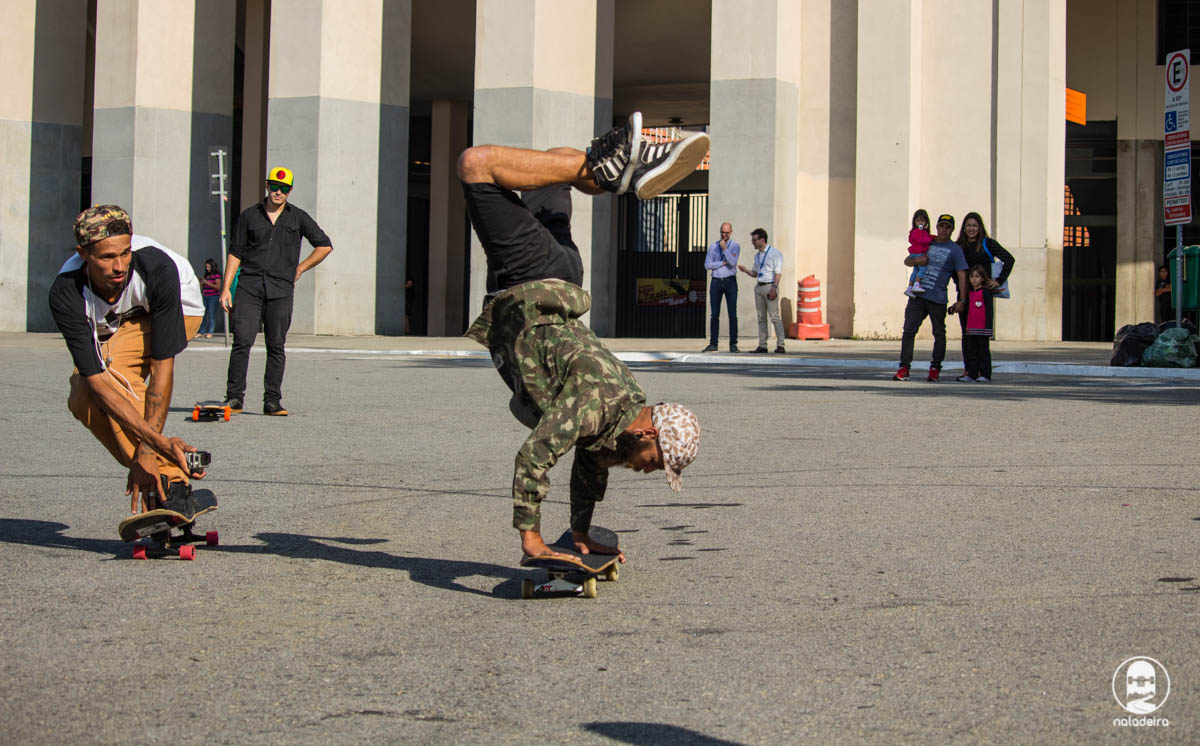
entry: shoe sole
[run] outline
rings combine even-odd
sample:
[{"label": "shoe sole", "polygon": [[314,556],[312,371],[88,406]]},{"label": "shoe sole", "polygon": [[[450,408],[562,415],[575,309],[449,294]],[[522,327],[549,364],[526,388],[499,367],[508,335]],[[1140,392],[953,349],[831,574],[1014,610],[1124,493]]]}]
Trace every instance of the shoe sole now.
[{"label": "shoe sole", "polygon": [[616,192],[617,195],[623,195],[628,191],[640,154],[643,141],[642,132],[642,112],[635,112],[629,116],[628,127],[633,134],[630,144],[630,159]]},{"label": "shoe sole", "polygon": [[267,416],[288,416],[288,410],[281,410],[274,412],[264,412],[263,414]]},{"label": "shoe sole", "polygon": [[693,171],[702,163],[709,150],[710,142],[709,136],[704,133],[699,133],[679,142],[664,162],[644,175],[636,184],[636,196],[641,200],[652,199],[676,184]]}]

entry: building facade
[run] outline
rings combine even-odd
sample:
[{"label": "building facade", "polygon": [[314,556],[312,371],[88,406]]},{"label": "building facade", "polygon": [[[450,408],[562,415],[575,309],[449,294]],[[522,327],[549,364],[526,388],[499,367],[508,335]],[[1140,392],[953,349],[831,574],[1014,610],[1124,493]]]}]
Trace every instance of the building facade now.
[{"label": "building facade", "polygon": [[[306,334],[401,334],[408,315],[412,333],[455,336],[463,331],[484,295],[483,253],[469,228],[455,170],[457,155],[473,142],[532,147],[577,146],[641,109],[648,127],[707,128],[713,141],[709,162],[656,206],[576,195],[573,227],[594,301],[589,321],[600,335],[704,336],[706,293],[691,292],[691,307],[646,307],[635,286],[642,277],[703,283],[698,257],[729,221],[749,260],[749,231],[762,226],[785,257],[782,309],[794,320],[797,280],[814,274],[822,283],[825,316],[835,336],[898,338],[903,317],[906,236],[912,211],[981,213],[990,233],[1016,256],[1011,298],[997,309],[997,337],[1022,340],[1110,339],[1115,326],[1153,318],[1154,268],[1174,242],[1164,237],[1161,201],[1163,51],[1191,45],[1190,3],[1175,0],[192,0],[10,0],[0,51],[7,72],[0,101],[3,189],[0,198],[0,331],[53,331],[45,296],[58,267],[72,249],[71,219],[86,204],[113,202],[129,208],[137,229],[201,264],[221,254],[221,209],[227,222],[262,197],[267,165],[287,165],[297,174],[291,201],[315,215],[337,251],[298,284],[293,329]],[[211,154],[220,149],[229,158],[228,202],[213,197]],[[1066,88],[1087,94],[1087,124],[1065,122]],[[740,293],[740,337],[755,336],[753,296]]]}]

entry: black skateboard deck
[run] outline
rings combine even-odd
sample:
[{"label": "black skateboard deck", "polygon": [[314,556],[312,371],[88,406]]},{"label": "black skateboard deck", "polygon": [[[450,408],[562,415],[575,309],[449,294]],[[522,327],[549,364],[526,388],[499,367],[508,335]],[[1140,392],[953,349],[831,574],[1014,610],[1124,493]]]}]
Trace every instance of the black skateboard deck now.
[{"label": "black skateboard deck", "polygon": [[222,419],[229,422],[231,415],[231,408],[220,401],[202,401],[195,404],[193,409],[191,418],[193,421]]},{"label": "black skateboard deck", "polygon": [[[555,558],[522,557],[520,566],[544,569],[549,577],[545,582],[538,583],[532,578],[523,578],[522,583],[522,598],[528,598],[543,595],[581,595],[587,598],[595,598],[597,594],[597,577],[602,576],[607,580],[615,582],[620,576],[618,554],[582,554],[576,550],[571,531],[567,530],[549,547],[554,551],[571,556],[571,560]],[[589,535],[594,541],[619,549],[619,536],[610,530],[594,526],[589,531]]]},{"label": "black skateboard deck", "polygon": [[[203,539],[207,545],[214,546],[219,543],[218,531],[209,531],[202,537],[192,533],[191,529],[197,517],[218,508],[217,497],[208,489],[197,489],[192,493],[198,509],[191,518],[177,512],[160,508],[128,517],[118,525],[118,534],[124,542],[135,542],[132,555],[136,559],[146,559],[149,545],[139,539],[150,539],[157,549],[168,552],[178,546],[178,556],[182,559],[195,559],[195,547],[191,544]],[[180,533],[172,534],[177,528]]]}]

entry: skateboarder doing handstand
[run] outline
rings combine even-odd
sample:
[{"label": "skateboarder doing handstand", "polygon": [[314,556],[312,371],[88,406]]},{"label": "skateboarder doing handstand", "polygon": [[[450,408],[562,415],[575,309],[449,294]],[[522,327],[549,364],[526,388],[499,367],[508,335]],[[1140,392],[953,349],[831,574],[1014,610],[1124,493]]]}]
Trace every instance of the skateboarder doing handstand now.
[{"label": "skateboarder doing handstand", "polygon": [[514,522],[525,555],[570,557],[551,551],[540,534],[540,504],[549,491],[548,471],[572,447],[575,453],[570,483],[571,528],[577,551],[624,555],[588,537],[595,504],[605,496],[609,468],[621,466],[648,473],[662,468],[673,491],[681,489],[681,470],[693,461],[699,450],[700,428],[694,413],[676,403],[645,404],[645,396],[629,369],[607,350],[579,318],[590,309],[590,295],[582,289],[583,260],[570,236],[571,186],[589,194],[634,192],[641,199],[653,198],[691,172],[708,152],[708,135],[699,132],[679,142],[651,144],[641,141],[641,113],[635,113],[626,125],[596,139],[586,152],[566,147],[537,151],[490,145],[472,147],[462,154],[457,164],[470,218],[487,256],[489,294],[482,312],[466,335],[487,347],[502,378],[514,393],[510,407],[515,417],[533,430],[517,454],[513,478]]},{"label": "skateboarder doing handstand", "polygon": [[161,434],[172,400],[174,357],[185,349],[203,319],[199,282],[183,257],[151,244],[133,251],[132,223],[126,211],[116,205],[99,205],[84,211],[74,221],[77,255],[65,264],[50,289],[49,302],[53,317],[66,342],[76,368],[70,379],[69,409],[129,472],[126,494],[131,496],[130,512],[137,513],[140,500],[148,511],[162,506],[191,517],[194,511],[185,452],[197,450],[182,439]]}]

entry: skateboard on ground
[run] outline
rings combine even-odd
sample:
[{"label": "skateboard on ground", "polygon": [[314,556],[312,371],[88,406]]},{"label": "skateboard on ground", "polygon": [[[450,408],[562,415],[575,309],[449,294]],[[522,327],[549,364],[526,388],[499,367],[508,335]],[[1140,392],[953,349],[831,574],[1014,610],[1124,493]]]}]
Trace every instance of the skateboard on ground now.
[{"label": "skateboard on ground", "polygon": [[[160,508],[128,517],[120,523],[118,530],[121,540],[133,543],[132,555],[134,559],[147,559],[147,549],[155,548],[160,555],[175,552],[176,546],[178,558],[186,560],[195,560],[195,543],[201,541],[210,546],[219,545],[218,531],[209,531],[203,536],[193,534],[191,530],[197,517],[218,508],[216,495],[206,488],[193,491],[193,496],[197,509],[191,519],[177,512]],[[176,528],[179,532],[173,534]]]},{"label": "skateboard on ground", "polygon": [[[540,568],[545,570],[548,576],[545,582],[537,582],[531,577],[522,578],[522,597],[527,599],[545,595],[572,595],[593,598],[597,597],[597,578],[602,576],[609,581],[617,581],[620,573],[617,554],[582,554],[575,549],[572,533],[569,529],[557,540],[548,546],[555,551],[573,556],[573,560],[550,558],[523,557],[519,564],[523,567]],[[592,527],[588,533],[593,540],[614,548],[618,548],[618,537],[613,531],[599,527]]]},{"label": "skateboard on ground", "polygon": [[231,408],[220,401],[209,401],[197,402],[194,406],[191,419],[194,421],[223,419],[225,421],[229,421],[231,416]]}]

